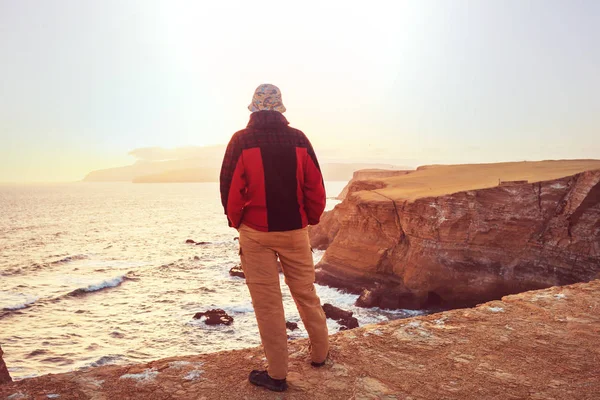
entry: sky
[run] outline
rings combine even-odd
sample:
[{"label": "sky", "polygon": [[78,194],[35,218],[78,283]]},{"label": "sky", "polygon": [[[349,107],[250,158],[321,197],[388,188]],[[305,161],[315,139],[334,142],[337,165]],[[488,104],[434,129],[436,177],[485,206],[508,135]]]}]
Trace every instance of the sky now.
[{"label": "sky", "polygon": [[382,162],[409,165],[600,157],[600,1],[509,0],[315,1],[47,0],[0,0],[0,182],[76,181],[92,170],[127,165],[144,158],[145,148],[164,148],[164,154],[185,154],[188,147],[225,144],[234,132],[246,126],[252,92],[261,82],[280,86],[289,123],[307,134],[321,159],[328,161]]}]

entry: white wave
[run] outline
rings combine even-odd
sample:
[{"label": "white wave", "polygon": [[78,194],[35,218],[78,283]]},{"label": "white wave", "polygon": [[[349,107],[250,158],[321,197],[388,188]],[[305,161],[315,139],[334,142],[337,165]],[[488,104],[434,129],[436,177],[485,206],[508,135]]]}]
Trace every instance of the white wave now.
[{"label": "white wave", "polygon": [[14,311],[27,308],[36,302],[40,297],[30,296],[22,294],[8,293],[8,294],[1,296],[7,298],[0,298],[0,304],[7,303],[13,303],[4,306],[0,306],[1,309],[8,311]]},{"label": "white wave", "polygon": [[74,296],[99,291],[108,288],[118,287],[127,277],[126,275],[121,275],[123,276],[118,276],[113,278],[104,280],[98,283],[88,285],[87,287],[76,289],[68,294]]},{"label": "white wave", "polygon": [[125,276],[123,275],[124,276],[119,276],[114,278],[102,281],[101,283],[90,285],[86,288],[84,290],[91,292],[111,287],[115,287],[119,285],[125,280]]}]

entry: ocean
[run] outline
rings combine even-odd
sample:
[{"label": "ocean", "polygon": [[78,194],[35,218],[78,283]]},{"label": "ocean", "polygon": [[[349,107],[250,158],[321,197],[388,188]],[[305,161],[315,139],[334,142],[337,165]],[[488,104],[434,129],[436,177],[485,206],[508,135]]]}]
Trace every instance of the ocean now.
[{"label": "ocean", "polygon": [[[166,357],[236,349],[260,345],[260,341],[250,298],[243,279],[229,276],[229,269],[239,264],[237,232],[228,227],[220,202],[218,183],[159,184],[100,183],[69,183],[71,184],[0,185],[0,341],[6,363],[13,378],[18,379],[103,365],[145,362]],[[358,296],[317,285],[317,290],[322,301],[354,312],[361,325],[412,316],[415,312],[357,308],[352,305]],[[235,318],[231,326],[209,326],[193,318],[194,313],[219,307]],[[287,321],[299,322],[300,329],[289,333],[291,340],[308,337],[282,276],[281,282]],[[327,182],[328,195],[334,198],[341,190],[346,182]],[[337,322],[328,320],[331,334],[339,329]],[[187,239],[205,243],[200,245],[186,244]],[[316,251],[314,256],[317,263],[324,253]],[[339,201],[328,199],[328,210]]]}]

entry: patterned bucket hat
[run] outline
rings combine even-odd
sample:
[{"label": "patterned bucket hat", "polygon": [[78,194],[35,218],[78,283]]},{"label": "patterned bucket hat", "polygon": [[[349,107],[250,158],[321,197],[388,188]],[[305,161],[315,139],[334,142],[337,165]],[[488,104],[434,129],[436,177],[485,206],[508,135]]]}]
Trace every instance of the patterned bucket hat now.
[{"label": "patterned bucket hat", "polygon": [[275,85],[269,84],[261,84],[255,91],[252,102],[247,108],[252,112],[254,112],[266,110],[277,111],[281,113],[285,112],[286,109],[282,102],[281,91]]}]

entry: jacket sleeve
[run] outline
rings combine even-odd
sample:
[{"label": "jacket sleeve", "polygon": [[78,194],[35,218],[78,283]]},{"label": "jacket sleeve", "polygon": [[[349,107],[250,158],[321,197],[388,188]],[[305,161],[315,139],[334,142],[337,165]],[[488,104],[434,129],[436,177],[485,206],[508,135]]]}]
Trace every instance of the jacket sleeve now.
[{"label": "jacket sleeve", "polygon": [[224,211],[228,218],[229,227],[239,228],[242,218],[243,211],[246,201],[246,185],[242,155],[242,151],[237,137],[235,134],[228,144],[223,161],[220,174],[220,185],[221,199]]},{"label": "jacket sleeve", "polygon": [[325,208],[326,202],[326,195],[324,183],[318,160],[310,142],[309,142],[307,151],[308,155],[305,168],[304,187],[304,205],[308,220],[309,225],[317,225]]}]

